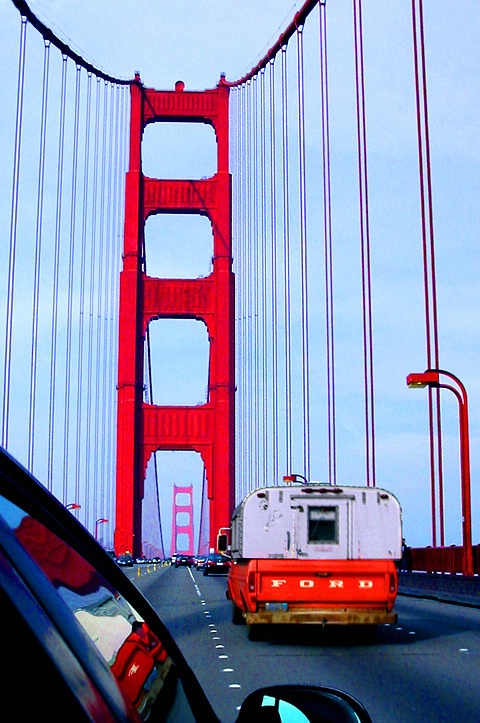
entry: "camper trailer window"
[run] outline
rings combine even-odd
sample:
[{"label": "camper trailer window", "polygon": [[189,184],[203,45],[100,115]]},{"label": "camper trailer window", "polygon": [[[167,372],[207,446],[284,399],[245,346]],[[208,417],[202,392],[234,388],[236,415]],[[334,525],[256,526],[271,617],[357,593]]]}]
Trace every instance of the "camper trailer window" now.
[{"label": "camper trailer window", "polygon": [[323,543],[338,543],[338,507],[334,506],[323,506],[319,507],[308,507],[308,542]]}]

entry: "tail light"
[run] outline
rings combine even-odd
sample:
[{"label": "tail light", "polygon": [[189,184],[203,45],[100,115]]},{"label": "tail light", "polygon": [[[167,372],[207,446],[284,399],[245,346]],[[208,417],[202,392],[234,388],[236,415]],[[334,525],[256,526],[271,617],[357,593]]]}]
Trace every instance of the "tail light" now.
[{"label": "tail light", "polygon": [[255,591],[255,574],[252,570],[248,573],[247,582],[247,586],[250,593],[254,593]]},{"label": "tail light", "polygon": [[396,577],[394,573],[390,573],[389,578],[390,582],[389,589],[390,593],[395,593],[396,591]]}]

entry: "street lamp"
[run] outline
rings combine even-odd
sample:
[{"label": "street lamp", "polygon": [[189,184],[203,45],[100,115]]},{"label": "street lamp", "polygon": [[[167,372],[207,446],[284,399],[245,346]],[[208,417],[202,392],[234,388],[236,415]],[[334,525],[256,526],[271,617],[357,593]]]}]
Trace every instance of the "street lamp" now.
[{"label": "street lamp", "polygon": [[[407,376],[406,380],[408,388],[419,388],[430,387],[450,390],[456,397],[459,403],[460,466],[461,472],[462,520],[463,542],[462,575],[473,576],[472,534],[471,529],[471,505],[470,482],[470,462],[468,416],[468,401],[466,389],[460,380],[453,374],[441,369],[429,369],[422,373],[412,373]],[[456,385],[440,383],[442,375],[453,381]]]},{"label": "street lamp", "polygon": [[98,526],[103,523],[108,523],[109,520],[105,518],[100,518],[96,520],[95,527],[95,539],[99,540],[98,539]]},{"label": "street lamp", "polygon": [[303,481],[303,483],[308,485],[309,483],[306,477],[298,473],[293,473],[295,474],[285,475],[283,477],[283,482],[287,484],[289,484],[296,483],[300,481]]},{"label": "street lamp", "polygon": [[80,509],[81,507],[81,505],[77,503],[70,503],[66,505],[66,509],[73,510]]}]

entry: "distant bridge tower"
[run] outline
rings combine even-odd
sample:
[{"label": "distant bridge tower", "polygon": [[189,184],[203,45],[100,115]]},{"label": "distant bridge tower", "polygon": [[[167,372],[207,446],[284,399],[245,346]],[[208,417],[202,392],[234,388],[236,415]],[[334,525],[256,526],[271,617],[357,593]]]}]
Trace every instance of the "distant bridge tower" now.
[{"label": "distant bridge tower", "polygon": [[193,496],[193,486],[183,487],[174,485],[173,492],[172,519],[171,555],[178,551],[190,555],[194,555],[194,519]]},{"label": "distant bridge tower", "polygon": [[[141,524],[145,474],[149,458],[156,450],[191,450],[201,453],[207,478],[209,506],[210,544],[214,548],[218,529],[229,525],[234,499],[234,280],[232,269],[231,219],[231,178],[229,173],[228,118],[229,88],[221,81],[215,89],[198,92],[185,92],[183,82],[178,82],[174,91],[159,91],[144,88],[137,75],[131,86],[130,160],[126,180],[124,250],[120,289],[115,547],[117,551],[132,549],[135,555],[141,553]],[[209,346],[208,398],[206,404],[195,406],[157,406],[143,402],[143,360],[146,331],[150,321],[161,318],[201,319],[207,327]],[[213,238],[213,271],[208,277],[193,279],[167,279],[147,277],[144,271],[144,226],[149,215],[162,213],[187,213],[207,216],[211,223]],[[146,124],[167,121],[201,123],[213,126],[217,143],[217,171],[213,177],[199,180],[161,180],[142,176],[141,141]]]}]

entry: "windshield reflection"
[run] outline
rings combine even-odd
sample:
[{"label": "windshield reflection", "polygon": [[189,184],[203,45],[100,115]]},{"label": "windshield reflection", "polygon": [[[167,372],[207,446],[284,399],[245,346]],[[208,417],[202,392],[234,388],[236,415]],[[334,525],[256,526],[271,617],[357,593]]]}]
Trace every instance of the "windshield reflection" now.
[{"label": "windshield reflection", "polygon": [[162,692],[162,709],[167,708],[175,688],[176,677],[173,673],[173,664],[162,643],[140,616],[109,582],[77,552],[41,523],[3,497],[0,504],[0,511],[19,541],[43,571],[110,667],[124,696],[130,700],[142,719],[146,719]]}]

